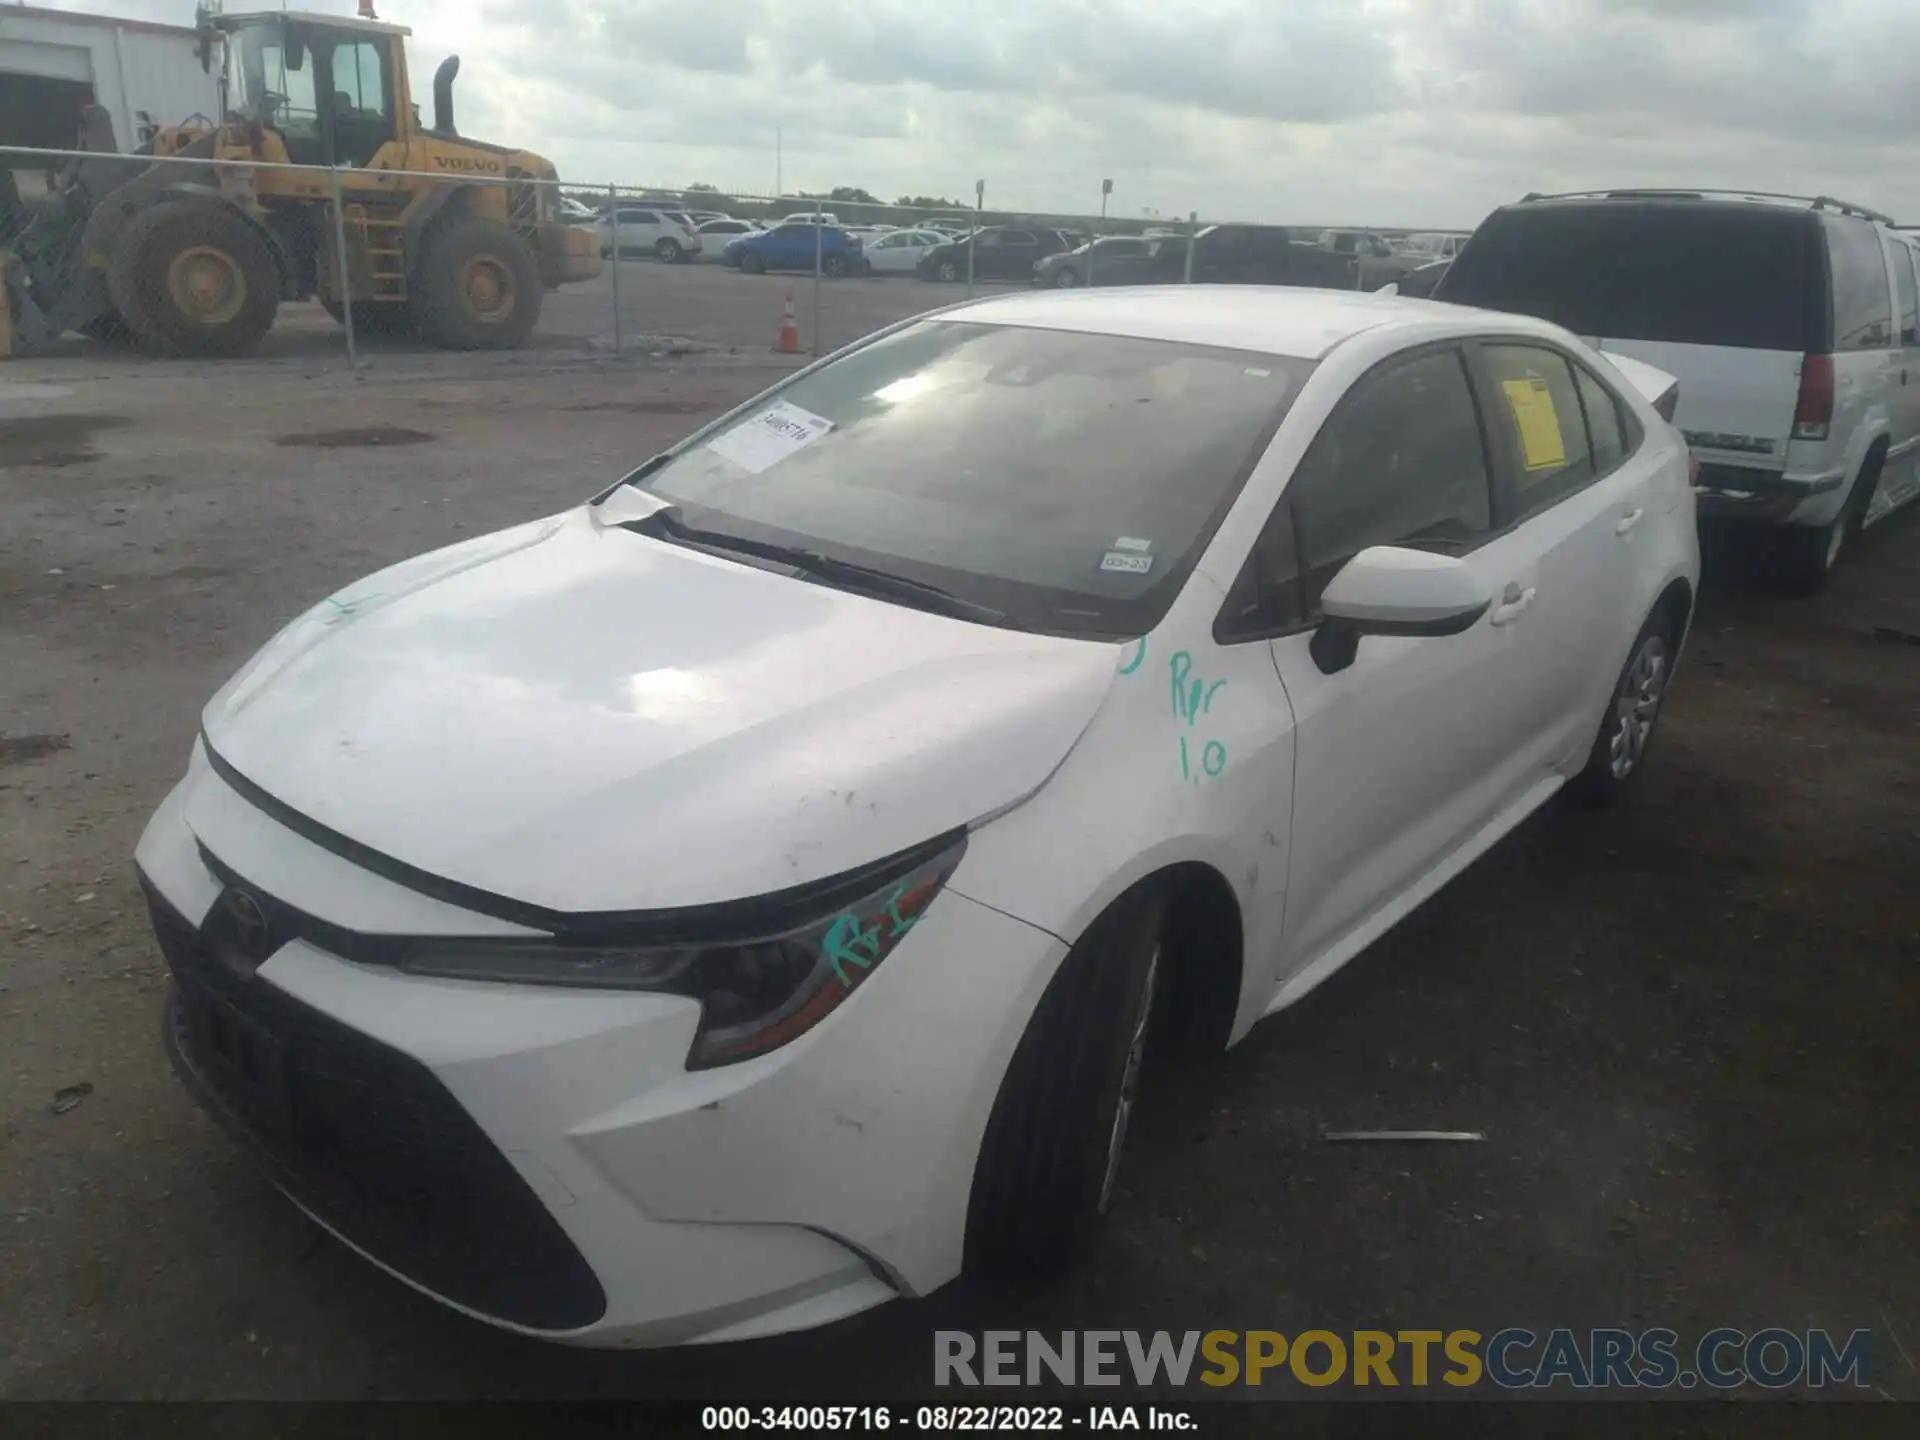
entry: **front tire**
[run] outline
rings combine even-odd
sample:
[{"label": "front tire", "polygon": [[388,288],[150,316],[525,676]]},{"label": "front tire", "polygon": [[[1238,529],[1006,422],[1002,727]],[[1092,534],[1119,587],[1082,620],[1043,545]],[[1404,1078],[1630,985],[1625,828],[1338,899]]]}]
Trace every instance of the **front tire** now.
[{"label": "front tire", "polygon": [[743,273],[751,275],[758,275],[764,273],[765,269],[764,261],[756,254],[750,251],[743,254],[740,259],[739,266]]},{"label": "front tire", "polygon": [[1669,617],[1658,611],[1644,625],[1621,672],[1586,765],[1568,786],[1579,799],[1596,809],[1617,802],[1644,766],[1671,679],[1678,640]]},{"label": "front tire", "polygon": [[1054,288],[1072,288],[1078,284],[1078,278],[1072,268],[1063,266],[1055,275],[1053,282]]},{"label": "front tire", "polygon": [[108,267],[108,289],[116,309],[136,337],[179,355],[198,358],[233,356],[251,349],[270,331],[278,312],[280,268],[265,238],[240,214],[206,201],[170,201],[156,204],[130,218],[117,240]]},{"label": "front tire", "polygon": [[416,299],[419,324],[426,337],[443,348],[458,350],[511,349],[523,346],[538,320],[543,294],[538,267],[528,246],[516,232],[494,220],[476,217],[455,221],[429,239],[419,272]]},{"label": "front tire", "polygon": [[939,280],[946,283],[954,283],[961,278],[959,267],[953,261],[943,261],[937,266],[936,275]]},{"label": "front tire", "polygon": [[1150,891],[1136,890],[1111,907],[1073,947],[1039,1002],[1001,1083],[978,1156],[969,1206],[966,1267],[984,1275],[1056,1274],[1083,1259],[1095,1245],[1111,1199],[1148,1041],[1162,957],[1163,902]]}]

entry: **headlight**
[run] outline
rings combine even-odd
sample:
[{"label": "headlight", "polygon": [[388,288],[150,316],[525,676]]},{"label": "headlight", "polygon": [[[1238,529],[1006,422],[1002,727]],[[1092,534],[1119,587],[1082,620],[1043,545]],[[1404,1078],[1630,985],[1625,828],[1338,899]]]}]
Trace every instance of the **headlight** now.
[{"label": "headlight", "polygon": [[[916,923],[957,866],[966,846],[963,835],[934,843],[795,896],[662,915],[648,923],[659,939],[423,940],[408,947],[397,963],[407,973],[493,982],[641,990],[684,995],[700,1000],[703,1013],[687,1060],[690,1070],[736,1062],[773,1050],[817,1025],[859,987]],[[717,937],[736,908],[746,933]],[[752,925],[752,915],[778,913],[781,917]]]}]

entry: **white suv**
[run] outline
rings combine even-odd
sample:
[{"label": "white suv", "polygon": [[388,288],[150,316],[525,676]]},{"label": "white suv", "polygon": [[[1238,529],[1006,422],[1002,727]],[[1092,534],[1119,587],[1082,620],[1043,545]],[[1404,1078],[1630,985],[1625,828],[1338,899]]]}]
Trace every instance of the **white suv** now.
[{"label": "white suv", "polygon": [[1488,217],[1435,291],[1435,299],[1534,315],[1560,323],[1604,351],[1640,358],[1680,378],[1677,420],[1699,461],[1700,513],[1783,526],[1785,577],[1806,591],[1823,585],[1852,530],[1876,522],[1920,493],[1920,289],[1915,242],[1874,212],[1826,198],[1638,190],[1527,198]]},{"label": "white suv", "polygon": [[618,240],[614,240],[615,220],[603,215],[595,227],[600,234],[602,259],[612,258],[616,247],[621,257],[648,253],[661,261],[671,263],[690,259],[702,250],[702,242],[695,222],[684,211],[643,205],[621,204],[617,209]]}]

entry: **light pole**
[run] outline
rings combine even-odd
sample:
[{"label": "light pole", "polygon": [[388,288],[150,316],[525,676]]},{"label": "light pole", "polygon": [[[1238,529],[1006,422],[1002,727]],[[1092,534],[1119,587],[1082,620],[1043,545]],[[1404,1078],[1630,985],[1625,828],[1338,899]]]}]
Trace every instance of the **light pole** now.
[{"label": "light pole", "polygon": [[1089,245],[1089,254],[1087,264],[1087,286],[1092,287],[1095,282],[1095,267],[1098,241],[1104,230],[1109,198],[1113,188],[1113,182],[1109,177],[1101,181],[1101,198],[1100,219],[1094,236]]},{"label": "light pole", "polygon": [[977,247],[984,199],[984,180],[976,180],[976,203],[973,226],[969,235],[967,281],[967,294],[971,299],[974,289],[975,251]]}]

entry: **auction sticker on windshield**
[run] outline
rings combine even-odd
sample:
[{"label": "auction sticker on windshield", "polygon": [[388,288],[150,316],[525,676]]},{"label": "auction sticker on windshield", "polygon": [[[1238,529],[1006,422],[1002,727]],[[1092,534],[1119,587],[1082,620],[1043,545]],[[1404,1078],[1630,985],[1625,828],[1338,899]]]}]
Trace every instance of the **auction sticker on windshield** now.
[{"label": "auction sticker on windshield", "polygon": [[758,474],[829,432],[834,423],[785,401],[778,401],[708,442],[706,447],[751,473]]}]

